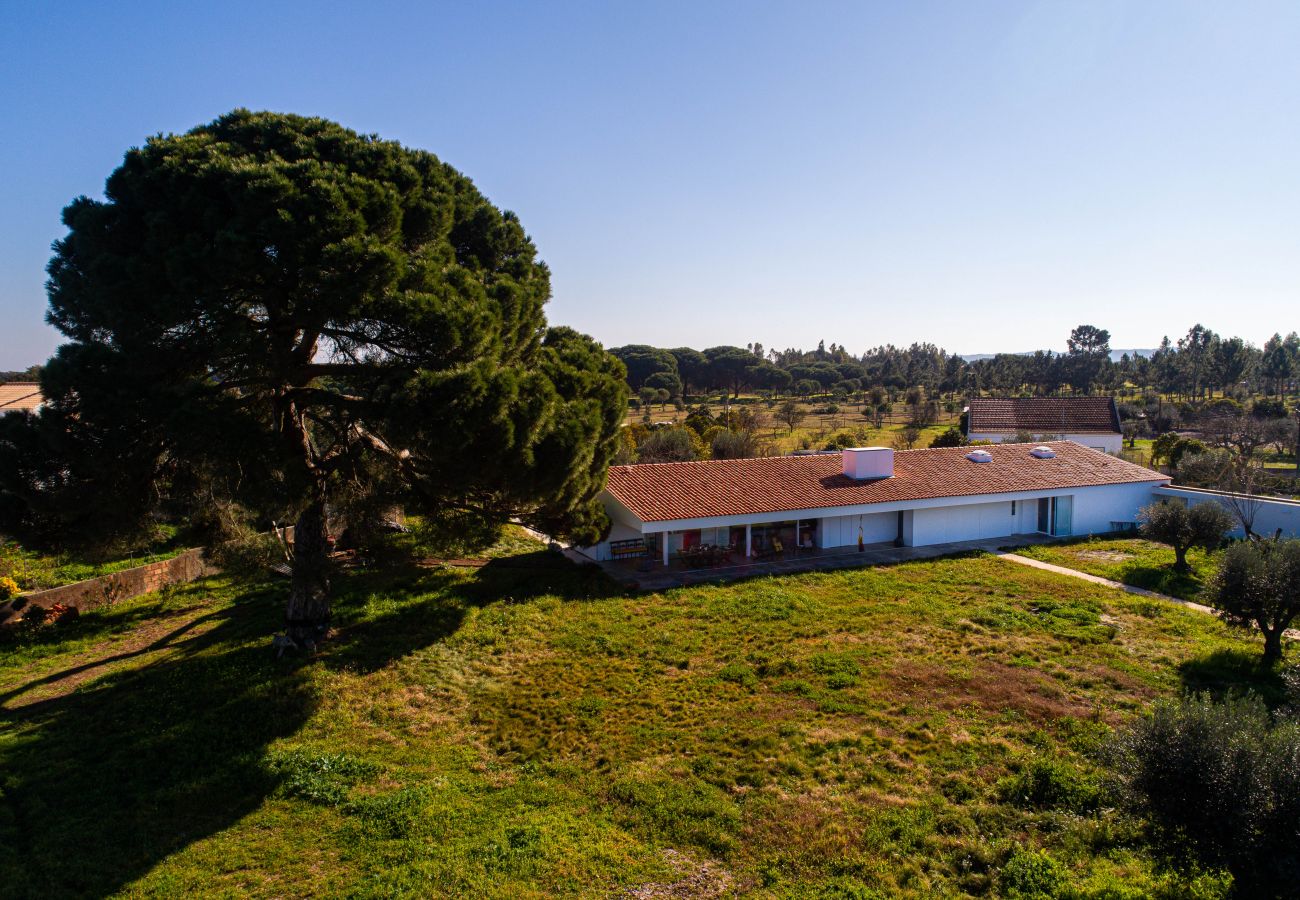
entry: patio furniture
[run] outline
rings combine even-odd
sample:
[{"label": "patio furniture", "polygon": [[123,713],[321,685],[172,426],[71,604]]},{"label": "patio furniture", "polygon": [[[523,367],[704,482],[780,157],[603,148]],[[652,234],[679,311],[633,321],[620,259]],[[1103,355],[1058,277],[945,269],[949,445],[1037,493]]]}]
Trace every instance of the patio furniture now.
[{"label": "patio furniture", "polygon": [[610,541],[610,553],[613,560],[645,558],[649,555],[649,548],[645,539]]}]

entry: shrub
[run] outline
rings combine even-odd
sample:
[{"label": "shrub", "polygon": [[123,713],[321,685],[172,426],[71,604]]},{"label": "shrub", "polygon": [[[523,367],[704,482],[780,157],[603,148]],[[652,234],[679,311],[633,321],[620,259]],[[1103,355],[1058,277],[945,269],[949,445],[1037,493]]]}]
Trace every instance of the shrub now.
[{"label": "shrub", "polygon": [[15,596],[19,593],[19,586],[14,578],[7,576],[0,576],[0,601],[5,601]]},{"label": "shrub", "polygon": [[1097,783],[1067,763],[1051,758],[1036,757],[1017,774],[1003,781],[999,786],[999,793],[1003,800],[1023,807],[1042,809],[1063,809],[1079,813],[1091,812],[1098,806],[1100,793]]},{"label": "shrub", "polygon": [[1046,851],[1018,849],[1011,856],[1002,870],[999,881],[1004,896],[1012,900],[1034,900],[1056,897],[1066,885],[1068,873],[1065,867]]},{"label": "shrub", "polygon": [[684,427],[660,428],[652,432],[638,448],[638,461],[643,463],[656,462],[676,462],[691,461],[699,458],[699,439],[691,429]]},{"label": "shrub", "polygon": [[935,437],[930,444],[930,448],[955,447],[961,447],[967,445],[967,439],[960,429],[954,425]]},{"label": "shrub", "polygon": [[719,672],[719,678],[723,681],[739,684],[748,688],[755,688],[758,683],[757,677],[749,666],[737,663],[732,663],[722,668]]},{"label": "shrub", "polygon": [[727,429],[719,429],[710,440],[711,457],[715,459],[728,459],[751,458],[761,455],[757,433],[750,431],[738,431]]},{"label": "shrub", "polygon": [[1284,720],[1276,724],[1261,700],[1251,695],[1216,703],[1206,694],[1158,704],[1150,717],[1140,721],[1115,738],[1108,750],[1127,805],[1150,822],[1156,839],[1176,859],[1192,858],[1208,869],[1227,868],[1243,896],[1289,896],[1300,871],[1300,722]]}]

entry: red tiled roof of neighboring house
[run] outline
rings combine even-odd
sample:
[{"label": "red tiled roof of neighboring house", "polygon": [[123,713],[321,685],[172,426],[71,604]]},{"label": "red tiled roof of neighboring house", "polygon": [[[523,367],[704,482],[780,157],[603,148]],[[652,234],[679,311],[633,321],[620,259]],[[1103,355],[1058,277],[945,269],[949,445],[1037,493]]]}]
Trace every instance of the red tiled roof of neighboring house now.
[{"label": "red tiled roof of neighboring house", "polygon": [[17,410],[35,410],[43,401],[39,383],[32,382],[9,382],[0,384],[0,414]]},{"label": "red tiled roof of neighboring house", "polygon": [[1008,444],[983,447],[993,459],[979,464],[966,458],[969,447],[924,449],[895,452],[893,477],[858,481],[841,474],[841,454],[833,454],[614,466],[609,471],[607,490],[642,522],[653,522],[928,499],[1170,480],[1167,476],[1070,441],[1055,441],[1044,444],[1055,451],[1055,458],[1039,459],[1029,453],[1038,444]]},{"label": "red tiled roof of neighboring house", "polygon": [[1101,433],[1122,433],[1115,401],[1108,397],[1084,397],[1050,398],[972,398],[969,403],[968,433],[1012,433],[1026,431],[1038,434]]}]

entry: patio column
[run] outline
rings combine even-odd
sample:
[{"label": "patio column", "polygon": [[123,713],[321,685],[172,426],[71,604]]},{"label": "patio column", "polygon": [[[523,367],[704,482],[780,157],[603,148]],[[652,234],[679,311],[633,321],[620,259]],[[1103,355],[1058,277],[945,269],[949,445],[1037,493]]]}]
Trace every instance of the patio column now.
[{"label": "patio column", "polygon": [[745,540],[745,555],[747,560],[752,557],[752,526],[749,524],[746,525]]},{"label": "patio column", "polygon": [[669,537],[672,532],[664,532],[662,540],[663,554],[663,566],[669,566]]}]

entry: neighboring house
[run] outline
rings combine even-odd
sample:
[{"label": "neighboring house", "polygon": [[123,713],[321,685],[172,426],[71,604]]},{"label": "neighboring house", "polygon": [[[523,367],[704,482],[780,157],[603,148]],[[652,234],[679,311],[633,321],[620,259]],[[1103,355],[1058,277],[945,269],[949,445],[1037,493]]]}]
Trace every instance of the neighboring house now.
[{"label": "neighboring house", "polygon": [[736,554],[759,555],[772,548],[829,548],[882,543],[918,546],[1041,532],[1060,536],[1111,532],[1135,526],[1138,510],[1152,501],[1154,488],[1170,483],[1169,477],[1073,442],[1056,440],[1040,447],[1030,444],[897,451],[878,447],[846,449],[840,454],[611,466],[602,501],[614,524],[609,539],[582,552],[600,561],[633,554],[647,543],[666,564],[672,554],[698,543],[735,547]]},{"label": "neighboring house", "polygon": [[1115,455],[1122,450],[1123,436],[1117,408],[1113,399],[1106,397],[1062,397],[1058,398],[974,398],[969,401],[966,430],[969,441],[986,440],[996,443],[1015,439],[1017,434],[1029,433],[1037,441],[1051,439],[1070,440]]},{"label": "neighboring house", "polygon": [[37,411],[44,401],[39,384],[35,382],[9,382],[0,384],[0,415],[13,411],[26,411],[33,412]]}]

